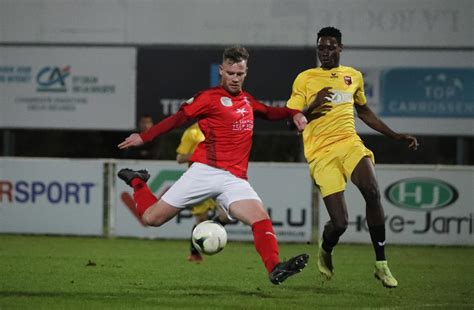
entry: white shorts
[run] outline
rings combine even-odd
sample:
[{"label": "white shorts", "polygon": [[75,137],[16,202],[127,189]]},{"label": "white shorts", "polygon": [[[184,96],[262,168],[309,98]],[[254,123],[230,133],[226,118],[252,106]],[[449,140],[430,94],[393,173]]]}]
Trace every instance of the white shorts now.
[{"label": "white shorts", "polygon": [[189,208],[209,198],[215,198],[219,206],[229,215],[229,207],[233,202],[242,200],[251,199],[257,200],[261,202],[260,198],[251,186],[246,180],[239,178],[227,171],[213,167],[200,163],[193,163],[189,169],[165,192],[161,198],[167,203],[178,208]]}]

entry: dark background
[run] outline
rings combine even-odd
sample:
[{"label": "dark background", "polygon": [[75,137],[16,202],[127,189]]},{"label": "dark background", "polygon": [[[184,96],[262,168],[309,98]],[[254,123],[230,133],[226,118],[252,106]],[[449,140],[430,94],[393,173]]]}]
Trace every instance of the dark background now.
[{"label": "dark background", "polygon": [[[137,116],[147,114],[152,115],[156,122],[169,115],[163,115],[159,99],[164,98],[186,99],[192,97],[196,92],[211,87],[210,74],[211,65],[220,63],[222,59],[222,53],[225,46],[220,47],[166,47],[143,47],[138,50],[137,69]],[[316,66],[316,58],[314,49],[266,48],[248,48],[250,55],[248,65],[249,69],[244,86],[245,90],[260,100],[286,100],[290,97],[292,84],[297,75],[304,70]],[[258,120],[254,130],[285,130],[288,126],[283,122],[270,122]]]},{"label": "dark background", "polygon": [[[224,46],[138,46],[137,51],[137,75],[136,88],[137,116],[148,114],[152,116],[155,122],[166,117],[159,100],[163,98],[190,98],[197,92],[210,86],[211,64],[221,63],[221,57]],[[11,156],[85,158],[123,158],[123,153],[115,146],[131,133],[126,131],[85,130],[3,129],[0,138],[0,154]],[[287,100],[291,93],[292,84],[297,74],[306,69],[316,66],[316,52],[311,48],[247,47],[250,53],[249,69],[244,88],[255,97],[262,100]],[[420,147],[415,153],[410,151],[402,144],[375,133],[372,135],[361,135],[367,147],[374,151],[377,163],[444,164],[474,164],[474,139],[470,137],[446,136],[418,136]],[[304,161],[301,139],[294,130],[290,130],[285,122],[270,122],[258,120],[255,127],[254,142],[251,157],[251,161],[270,161],[293,162]],[[155,140],[160,145],[160,155],[155,159],[175,160],[175,151],[185,127],[175,130]]]}]

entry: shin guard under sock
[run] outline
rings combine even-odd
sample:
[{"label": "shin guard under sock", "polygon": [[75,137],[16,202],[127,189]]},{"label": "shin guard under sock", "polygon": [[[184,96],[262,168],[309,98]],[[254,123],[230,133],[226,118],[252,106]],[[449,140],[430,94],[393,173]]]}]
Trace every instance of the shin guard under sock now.
[{"label": "shin guard under sock", "polygon": [[131,182],[134,192],[133,196],[135,201],[137,205],[137,214],[141,217],[147,209],[157,202],[158,200],[153,194],[146,183],[142,180],[138,178],[134,178]]},{"label": "shin guard under sock", "polygon": [[252,226],[252,230],[254,238],[254,244],[257,251],[260,255],[263,262],[268,272],[271,272],[278,263],[280,262],[278,256],[278,246],[276,236],[271,222],[268,218],[254,223]]},{"label": "shin guard under sock", "polygon": [[385,226],[383,225],[379,225],[375,226],[369,226],[369,231],[374,249],[376,257],[376,260],[379,261],[385,260],[385,237],[386,239]]}]

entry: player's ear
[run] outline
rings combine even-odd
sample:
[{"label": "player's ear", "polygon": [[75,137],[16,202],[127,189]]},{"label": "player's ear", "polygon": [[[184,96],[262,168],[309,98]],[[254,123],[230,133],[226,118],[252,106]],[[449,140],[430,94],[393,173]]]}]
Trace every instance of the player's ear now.
[{"label": "player's ear", "polygon": [[222,64],[220,65],[219,66],[219,73],[221,77],[223,74],[223,68]]}]

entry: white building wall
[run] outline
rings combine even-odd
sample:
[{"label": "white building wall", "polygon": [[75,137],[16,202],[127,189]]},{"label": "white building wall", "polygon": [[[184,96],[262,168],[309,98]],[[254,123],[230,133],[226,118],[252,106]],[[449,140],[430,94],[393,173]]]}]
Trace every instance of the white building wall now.
[{"label": "white building wall", "polygon": [[350,46],[474,47],[473,22],[473,1],[469,0],[409,0],[213,0],[57,0],[0,0],[0,42],[22,43],[26,42],[55,43],[173,44],[232,44],[237,42],[246,45],[283,45],[310,46],[314,45],[317,30],[324,26],[331,25],[342,29],[345,43]]}]

